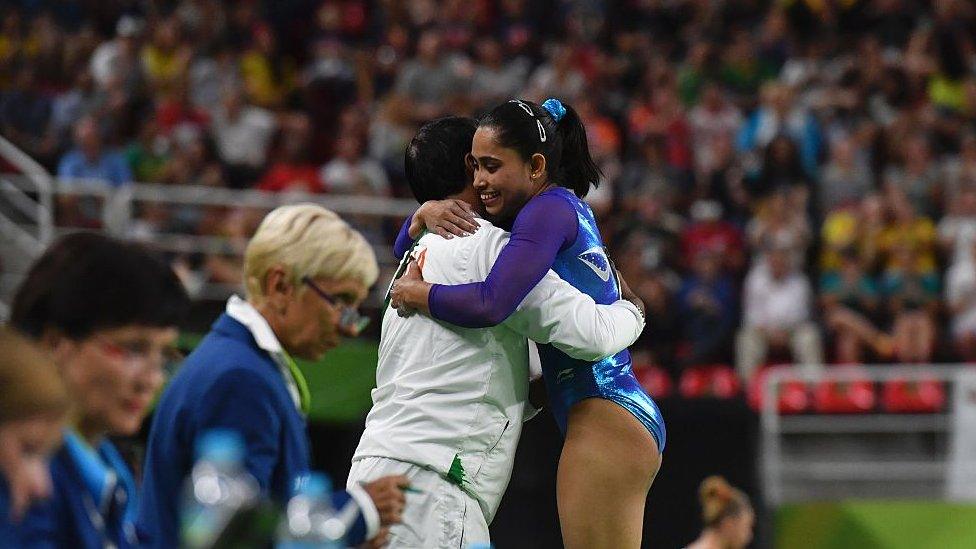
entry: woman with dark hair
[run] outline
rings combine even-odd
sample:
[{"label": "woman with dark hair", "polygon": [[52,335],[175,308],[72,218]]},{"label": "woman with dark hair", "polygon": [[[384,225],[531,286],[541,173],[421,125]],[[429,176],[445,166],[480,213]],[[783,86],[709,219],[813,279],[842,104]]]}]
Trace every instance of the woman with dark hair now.
[{"label": "woman with dark hair", "polygon": [[187,295],[169,265],[140,246],[93,233],[72,233],[55,242],[34,264],[14,298],[10,323],[37,341],[51,353],[65,383],[75,411],[72,424],[64,433],[64,443],[49,465],[53,486],[52,497],[30,508],[17,534],[25,546],[101,548],[111,546],[122,548],[139,545],[133,522],[139,493],[131,470],[108,437],[136,435],[164,378],[164,367],[173,352],[179,322],[189,306]]},{"label": "woman with dark hair", "polygon": [[744,549],[752,540],[755,515],[748,498],[743,492],[733,487],[722,476],[710,476],[703,481],[699,489],[699,497],[702,509],[703,530],[699,537],[685,549]]},{"label": "woman with dark hair", "polygon": [[31,503],[49,496],[51,483],[47,460],[60,438],[62,425],[68,412],[68,397],[63,383],[50,359],[33,344],[10,329],[0,327],[0,541],[18,547],[17,536],[18,524]]},{"label": "woman with dark hair", "polygon": [[[601,176],[590,155],[583,125],[574,109],[550,98],[542,106],[518,99],[499,105],[480,120],[467,161],[474,174],[474,184],[489,215],[502,226],[511,227],[511,237],[484,282],[452,286],[400,279],[392,289],[392,305],[402,311],[417,310],[443,321],[466,327],[494,326],[505,320],[549,269],[599,303],[609,304],[620,298],[620,287],[607,256],[591,209],[581,200]],[[665,440],[664,422],[657,407],[635,379],[628,350],[596,362],[577,361],[549,345],[541,345],[539,351],[553,413],[566,436],[557,478],[557,500],[564,542],[567,547],[636,547],[640,545],[646,495],[660,466]],[[435,220],[428,225],[443,226]]]}]

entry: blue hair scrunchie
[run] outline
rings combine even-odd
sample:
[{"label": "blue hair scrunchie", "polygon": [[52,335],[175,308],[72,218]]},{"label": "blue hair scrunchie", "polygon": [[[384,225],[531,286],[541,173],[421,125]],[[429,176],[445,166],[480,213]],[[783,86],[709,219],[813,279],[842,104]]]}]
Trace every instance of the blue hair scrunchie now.
[{"label": "blue hair scrunchie", "polygon": [[542,107],[549,112],[557,123],[561,120],[566,113],[566,109],[558,99],[550,98],[543,102]]}]

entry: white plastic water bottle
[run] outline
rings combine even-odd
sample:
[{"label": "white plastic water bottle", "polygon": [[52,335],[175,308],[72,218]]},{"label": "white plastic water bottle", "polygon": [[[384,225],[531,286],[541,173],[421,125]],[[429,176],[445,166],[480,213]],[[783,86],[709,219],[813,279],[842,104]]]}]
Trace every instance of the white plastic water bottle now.
[{"label": "white plastic water bottle", "polygon": [[259,487],[255,479],[243,469],[244,443],[236,431],[218,429],[205,432],[197,441],[197,460],[185,485],[181,518],[181,532],[182,546],[191,549],[212,547],[227,527],[233,517],[239,510],[253,505],[258,501]]},{"label": "white plastic water bottle", "polygon": [[332,505],[332,481],[325,473],[312,472],[299,482],[295,496],[288,503],[284,518],[279,529],[279,539],[276,549],[338,549],[347,547],[345,540],[347,527]]}]

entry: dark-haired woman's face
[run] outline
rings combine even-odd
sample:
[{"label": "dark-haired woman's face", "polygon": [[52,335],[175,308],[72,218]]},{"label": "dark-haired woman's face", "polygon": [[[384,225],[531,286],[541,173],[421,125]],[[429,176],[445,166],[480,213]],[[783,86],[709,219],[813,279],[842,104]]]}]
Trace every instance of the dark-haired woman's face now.
[{"label": "dark-haired woman's face", "polygon": [[493,217],[504,221],[513,219],[524,205],[544,186],[544,177],[539,177],[533,182],[531,163],[522,159],[515,149],[501,146],[496,139],[496,130],[489,127],[479,127],[474,135],[471,152],[467,159],[468,165],[473,171],[475,188],[478,192],[488,214]]},{"label": "dark-haired woman's face", "polygon": [[98,331],[79,341],[63,340],[55,349],[55,353],[77,408],[81,428],[85,430],[123,436],[135,434],[139,429],[153,399],[164,382],[164,368],[171,355],[177,336],[176,328],[151,327],[131,325]]}]

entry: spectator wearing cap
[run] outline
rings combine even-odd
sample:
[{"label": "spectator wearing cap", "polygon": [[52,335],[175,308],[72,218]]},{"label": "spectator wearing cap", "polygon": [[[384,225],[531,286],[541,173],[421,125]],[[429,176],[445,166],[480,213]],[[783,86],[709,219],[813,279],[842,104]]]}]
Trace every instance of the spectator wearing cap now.
[{"label": "spectator wearing cap", "polygon": [[718,202],[711,200],[699,200],[692,204],[690,211],[692,222],[684,230],[681,236],[681,247],[684,263],[689,266],[696,250],[707,249],[719,252],[723,258],[723,267],[730,273],[740,273],[745,263],[745,246],[743,236],[740,230],[730,223],[722,220],[722,207]]},{"label": "spectator wearing cap", "polygon": [[90,66],[91,73],[98,87],[102,89],[107,89],[111,82],[121,80],[139,80],[143,74],[141,62],[139,58],[139,40],[144,26],[142,21],[130,15],[123,15],[116,24],[116,37],[99,45],[91,57]]},{"label": "spectator wearing cap", "polygon": [[789,243],[771,242],[766,252],[764,261],[754,266],[746,277],[743,295],[743,322],[736,339],[736,367],[742,379],[750,379],[758,367],[764,363],[770,349],[787,349],[791,351],[795,362],[811,367],[817,367],[823,364],[823,352],[820,333],[812,319],[812,290],[808,277],[796,268]]}]

